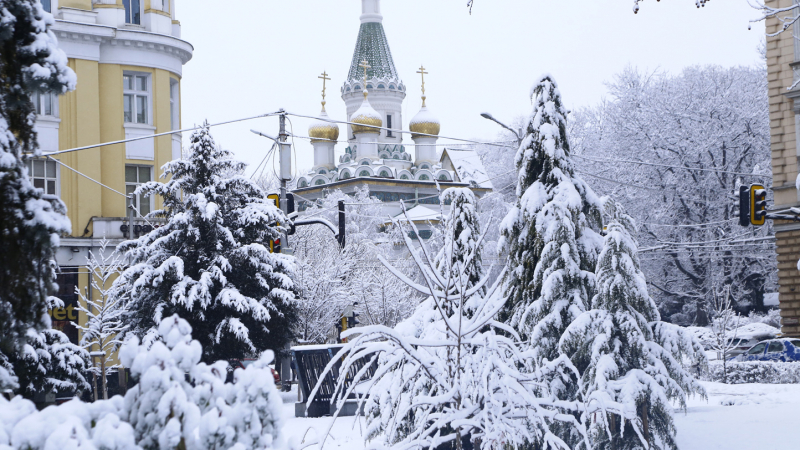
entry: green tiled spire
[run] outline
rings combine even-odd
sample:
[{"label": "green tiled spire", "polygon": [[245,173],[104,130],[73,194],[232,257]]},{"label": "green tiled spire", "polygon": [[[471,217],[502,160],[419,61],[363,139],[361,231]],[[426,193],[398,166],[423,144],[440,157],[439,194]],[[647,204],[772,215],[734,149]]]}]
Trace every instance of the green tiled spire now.
[{"label": "green tiled spire", "polygon": [[372,68],[367,71],[369,79],[376,78],[383,78],[387,77],[400,82],[393,60],[383,26],[380,22],[368,22],[361,25],[354,54],[348,76],[348,81],[361,81],[363,78],[363,69],[359,68],[359,64],[365,59]]}]

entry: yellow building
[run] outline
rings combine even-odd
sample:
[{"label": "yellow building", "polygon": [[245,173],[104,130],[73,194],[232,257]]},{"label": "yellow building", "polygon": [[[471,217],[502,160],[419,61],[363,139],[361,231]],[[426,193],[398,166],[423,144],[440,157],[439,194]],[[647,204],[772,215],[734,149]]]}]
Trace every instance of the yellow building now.
[{"label": "yellow building", "polygon": [[[175,16],[175,0],[41,0],[43,7],[52,13],[57,21],[52,30],[69,59],[69,65],[78,76],[77,90],[62,96],[38,96],[34,98],[38,114],[36,126],[39,133],[39,143],[44,155],[52,154],[60,163],[42,158],[31,161],[29,169],[35,185],[62,199],[67,206],[72,228],[72,235],[63,239],[56,258],[60,267],[58,296],[65,302],[65,308],[52,312],[54,326],[64,330],[75,343],[79,337],[72,323],[86,320],[75,312],[78,298],[74,291],[76,286],[82,290],[88,285],[86,259],[90,250],[97,252],[99,239],[108,238],[112,248],[125,237],[126,193],[130,193],[141,183],[159,178],[163,165],[181,155],[181,138],[178,134],[59,154],[64,150],[162,133],[180,129],[180,92],[182,68],[192,57],[194,47],[180,38],[181,27]],[[153,199],[136,199],[136,206],[142,215],[158,207]],[[148,224],[138,218],[133,236],[146,232]]]},{"label": "yellow building", "polygon": [[[774,203],[773,209],[781,209],[800,206],[800,194],[795,185],[798,173],[798,159],[800,155],[800,142],[797,137],[800,126],[800,85],[792,90],[787,90],[800,79],[800,41],[794,38],[800,30],[800,22],[794,28],[770,37],[769,35],[778,32],[782,27],[777,18],[773,17],[766,22],[767,40],[767,57],[769,93]],[[800,337],[800,272],[797,265],[800,258],[800,223],[792,223],[775,221],[775,227],[777,242],[778,262],[779,296],[782,320],[782,330],[787,336]],[[766,5],[773,8],[785,8],[793,5],[796,0],[766,0]]]}]

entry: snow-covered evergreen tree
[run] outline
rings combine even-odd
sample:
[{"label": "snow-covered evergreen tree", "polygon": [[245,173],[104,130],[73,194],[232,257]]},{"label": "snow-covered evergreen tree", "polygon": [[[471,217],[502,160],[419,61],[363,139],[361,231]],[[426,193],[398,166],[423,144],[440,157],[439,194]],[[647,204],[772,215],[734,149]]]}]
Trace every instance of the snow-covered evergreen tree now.
[{"label": "snow-covered evergreen tree", "polygon": [[[467,292],[477,285],[483,277],[481,234],[477,205],[474,193],[469,188],[448,188],[441,195],[441,204],[451,201],[449,214],[444,215],[445,241],[435,260],[435,267],[444,279],[454,279],[458,283],[464,285],[460,288]],[[487,288],[482,288],[479,293],[481,297],[485,296]],[[456,278],[466,276],[464,280],[456,280]],[[467,305],[472,308],[478,305]]]},{"label": "snow-covered evergreen tree", "polygon": [[31,327],[25,339],[25,344],[18,352],[13,352],[7,356],[7,369],[11,369],[14,376],[18,379],[19,387],[18,393],[28,399],[33,399],[36,394],[60,391],[65,392],[91,389],[84,375],[88,373],[90,361],[89,353],[80,347],[71,343],[68,337],[60,331],[52,329],[46,329],[38,332]]},{"label": "snow-covered evergreen tree", "polygon": [[570,356],[573,362],[582,375],[580,380],[583,402],[587,406],[582,417],[596,449],[676,449],[671,400],[675,400],[684,408],[687,394],[702,392],[702,388],[682,366],[682,361],[659,344],[651,327],[660,320],[656,304],[649,296],[645,279],[639,264],[636,241],[632,236],[634,221],[612,200],[607,200],[605,209],[610,218],[604,243],[597,265],[597,293],[592,301],[591,310],[584,312],[569,326],[561,340],[561,350]]},{"label": "snow-covered evergreen tree", "polygon": [[[117,350],[122,343],[120,339],[123,333],[127,330],[128,326],[125,322],[125,316],[128,312],[126,297],[118,297],[110,295],[113,280],[122,270],[119,254],[108,249],[108,240],[102,239],[99,246],[100,260],[90,251],[86,266],[89,273],[90,287],[96,293],[92,295],[75,288],[83,303],[79,303],[79,311],[86,313],[87,320],[84,326],[77,325],[83,331],[80,345],[91,352],[100,352],[103,358]],[[93,365],[95,399],[108,397],[106,378],[109,372],[115,366],[106,364],[104,358],[100,368]],[[98,375],[100,379],[100,387],[97,382]]]},{"label": "snow-covered evergreen tree", "polygon": [[[23,158],[39,154],[37,139],[34,127],[36,113],[30,96],[35,92],[61,94],[74,89],[76,82],[75,74],[67,65],[66,55],[58,48],[56,37],[49,29],[54,23],[53,16],[43,10],[39,0],[0,0],[0,256],[0,352],[7,363],[14,352],[21,352],[30,328],[42,330],[50,326],[46,309],[50,293],[54,291],[53,259],[60,235],[70,231],[71,225],[65,214],[65,205],[56,198],[45,198],[41,190],[34,188],[29,179]],[[0,373],[0,388],[14,386],[13,375],[3,369]]]},{"label": "snow-covered evergreen tree", "polygon": [[[344,333],[350,340],[325,370],[333,370],[343,356],[339,373],[356,373],[353,380],[340,379],[336,398],[341,404],[363,378],[370,364],[359,371],[355,365],[362,357],[377,362],[376,373],[363,385],[370,393],[365,405],[367,413],[367,435],[376,448],[414,449],[419,448],[460,449],[475,444],[486,450],[507,449],[532,444],[539,448],[568,449],[567,445],[550,431],[553,424],[565,421],[579,430],[581,425],[572,416],[561,414],[553,397],[547,394],[547,386],[538,382],[543,372],[527,373],[520,370],[531,358],[531,351],[520,351],[520,344],[513,330],[494,319],[504,304],[499,281],[487,289],[488,276],[473,277],[480,273],[480,249],[483,237],[475,217],[475,200],[470,190],[454,189],[445,192],[441,197],[454,199],[451,210],[445,221],[444,244],[436,256],[432,255],[425,241],[414,242],[404,233],[404,240],[421,273],[421,283],[411,280],[382,257],[382,261],[395,275],[417,291],[428,295],[410,318],[393,328],[377,325],[355,328]],[[547,370],[569,361],[563,358]],[[508,334],[498,334],[495,328],[505,329]],[[410,222],[411,231],[417,232],[416,226]],[[345,382],[350,382],[350,389],[344,389]]]},{"label": "snow-covered evergreen tree", "polygon": [[245,164],[231,159],[232,153],[216,145],[206,126],[192,134],[190,158],[167,163],[164,167],[165,177],[170,177],[168,183],[150,182],[138,188],[135,195],[157,195],[163,197],[164,209],[150,213],[154,217],[166,217],[167,224],[136,240],[123,242],[118,249],[125,254],[130,267],[117,279],[112,290],[115,297],[130,296],[128,324],[132,333],[142,338],[153,332],[163,318],[177,313],[191,324],[196,338],[204,348],[203,361],[247,357],[268,349],[281,349],[291,340],[296,308],[292,278],[295,268],[293,256],[269,253],[268,242],[281,237],[279,223],[286,223],[286,218],[255,183],[240,174]]},{"label": "snow-covered evergreen tree", "polygon": [[571,161],[566,119],[567,113],[556,84],[551,76],[545,74],[532,89],[534,109],[527,126],[527,133],[518,150],[515,161],[518,172],[517,202],[501,224],[502,237],[500,247],[508,256],[508,268],[504,284],[506,305],[501,318],[516,329],[534,350],[536,363],[546,360],[552,361],[559,357],[558,343],[565,328],[585,310],[594,291],[594,271],[601,240],[596,231],[601,227],[600,203],[593,191],[575,174]]}]

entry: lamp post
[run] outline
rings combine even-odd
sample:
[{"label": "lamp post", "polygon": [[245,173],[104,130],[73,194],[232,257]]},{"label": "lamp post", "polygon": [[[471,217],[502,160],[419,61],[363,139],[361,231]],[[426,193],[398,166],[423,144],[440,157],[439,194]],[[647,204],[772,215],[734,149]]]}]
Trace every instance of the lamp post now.
[{"label": "lamp post", "polygon": [[497,119],[489,113],[485,112],[480,114],[483,118],[490,120],[494,122],[513,133],[516,138],[519,146],[522,142],[524,135],[523,137],[522,129],[515,130],[509,126],[502,122]]}]

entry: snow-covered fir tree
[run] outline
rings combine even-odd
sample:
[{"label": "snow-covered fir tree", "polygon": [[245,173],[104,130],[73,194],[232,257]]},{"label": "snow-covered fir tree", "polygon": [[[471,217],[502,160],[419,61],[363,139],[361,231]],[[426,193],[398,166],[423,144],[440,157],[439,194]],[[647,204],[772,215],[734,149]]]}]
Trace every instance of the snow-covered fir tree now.
[{"label": "snow-covered fir tree", "polygon": [[[484,276],[482,261],[482,246],[480,242],[482,238],[477,208],[478,204],[473,192],[467,188],[448,188],[441,195],[441,204],[451,203],[449,214],[444,215],[445,241],[435,260],[435,267],[444,279],[453,279],[463,287],[459,288],[467,292],[474,287]],[[483,288],[479,291],[480,297],[485,296],[487,289]],[[465,276],[465,279],[457,279]]]},{"label": "snow-covered fir tree", "polygon": [[582,418],[592,441],[592,449],[676,449],[675,438],[676,431],[672,418],[672,400],[685,407],[687,394],[702,392],[702,388],[683,367],[680,357],[661,346],[651,327],[657,324],[660,319],[657,307],[648,294],[646,281],[639,264],[636,241],[632,236],[635,226],[634,221],[612,200],[606,200],[605,211],[610,218],[604,243],[597,265],[597,293],[592,300],[591,309],[583,313],[568,327],[561,340],[561,350],[569,356],[582,375],[580,381],[583,403],[587,405]]},{"label": "snow-covered fir tree", "polygon": [[[31,328],[42,330],[50,326],[46,309],[50,293],[54,291],[53,248],[58,246],[59,235],[70,232],[71,225],[65,214],[65,205],[56,198],[48,198],[30,182],[23,158],[40,155],[34,126],[36,114],[30,95],[38,92],[62,94],[76,87],[76,75],[67,65],[66,55],[58,47],[56,37],[49,29],[54,23],[53,17],[42,9],[39,0],[0,0],[0,107],[0,231],[0,325],[0,360],[18,359],[10,354],[22,351]],[[15,386],[13,373],[4,368],[0,373],[0,388]]]},{"label": "snow-covered fir tree", "polygon": [[132,333],[142,338],[153,333],[163,317],[179,314],[191,325],[197,339],[204,348],[203,361],[247,357],[268,349],[282,349],[292,338],[292,326],[295,321],[295,298],[292,278],[295,268],[293,256],[269,253],[268,242],[281,237],[280,223],[287,223],[284,214],[266,199],[266,194],[253,182],[240,174],[245,165],[232,159],[232,153],[216,145],[206,125],[192,135],[189,159],[169,162],[163,167],[168,183],[150,182],[139,187],[135,195],[157,195],[163,197],[164,209],[151,213],[151,217],[165,217],[168,223],[137,240],[123,242],[117,249],[125,254],[129,266],[114,283],[112,295],[116,297],[130,297],[126,319]]},{"label": "snow-covered fir tree", "polygon": [[593,294],[596,257],[602,242],[596,231],[601,225],[600,202],[590,187],[575,175],[570,159],[570,148],[567,132],[567,113],[556,84],[551,76],[545,74],[532,89],[534,109],[527,126],[527,133],[518,150],[515,161],[518,172],[516,206],[508,213],[501,226],[502,237],[500,247],[508,256],[508,269],[504,282],[506,305],[501,318],[516,329],[534,350],[536,362],[555,359],[559,357],[558,343],[564,330],[586,307]]},{"label": "snow-covered fir tree", "polygon": [[[376,372],[363,386],[370,392],[365,405],[367,413],[367,437],[375,448],[413,449],[417,448],[460,449],[479,444],[481,449],[496,450],[535,444],[539,448],[568,449],[567,444],[551,432],[552,424],[564,421],[579,430],[581,426],[573,416],[562,414],[556,407],[557,400],[547,393],[547,385],[537,382],[544,372],[528,373],[520,370],[531,358],[531,351],[521,351],[518,339],[513,330],[494,319],[504,304],[499,281],[487,288],[488,275],[480,275],[480,249],[483,237],[475,217],[475,198],[468,189],[451,189],[441,195],[454,201],[444,224],[444,243],[437,255],[432,255],[425,241],[414,242],[404,233],[404,240],[421,273],[422,282],[417,283],[398,271],[382,256],[382,261],[395,275],[417,291],[428,295],[410,318],[393,328],[377,325],[355,328],[344,333],[350,340],[326,369],[331,371],[343,356],[339,373],[356,373],[349,389],[344,389],[345,381],[339,380],[336,399],[341,403],[364,376],[370,364],[358,371],[356,363],[363,358],[377,362]],[[563,357],[550,368],[570,362]],[[404,227],[404,222],[395,222],[396,228]],[[497,333],[496,328],[504,329],[509,334]],[[408,223],[412,231],[418,231],[413,223]]]},{"label": "snow-covered fir tree", "polygon": [[74,392],[90,390],[90,386],[84,375],[88,373],[90,362],[90,354],[80,347],[70,342],[69,338],[62,332],[54,329],[47,329],[40,331],[30,328],[25,339],[26,344],[18,351],[10,353],[6,360],[6,369],[13,372],[18,381],[19,388],[18,393],[25,398],[33,399],[36,394],[44,394],[58,391],[65,392]]},{"label": "snow-covered fir tree", "polygon": [[[129,326],[125,322],[125,317],[128,313],[127,304],[127,297],[110,296],[113,280],[122,270],[119,253],[108,248],[108,240],[102,239],[99,246],[99,260],[91,250],[86,266],[89,273],[90,287],[95,293],[91,295],[76,288],[76,292],[81,297],[78,310],[86,314],[87,320],[84,326],[77,325],[82,332],[80,345],[91,353],[100,352],[102,361],[99,367],[93,365],[92,369],[95,400],[99,398],[108,399],[106,376],[116,367],[105,363],[105,357],[118,349],[122,342],[120,339]],[[98,376],[101,380],[98,387]]]}]

